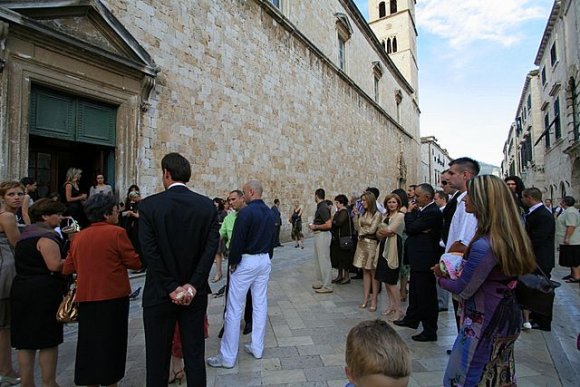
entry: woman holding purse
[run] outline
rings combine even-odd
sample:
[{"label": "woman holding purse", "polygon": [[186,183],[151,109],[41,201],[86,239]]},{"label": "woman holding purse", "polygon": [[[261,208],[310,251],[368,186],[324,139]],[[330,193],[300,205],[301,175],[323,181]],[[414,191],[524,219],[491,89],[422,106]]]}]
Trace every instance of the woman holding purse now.
[{"label": "woman holding purse", "polygon": [[[354,253],[352,237],[353,226],[351,218],[346,207],[349,201],[345,195],[341,194],[334,198],[336,207],[336,211],[333,217],[332,224],[332,239],[330,251],[332,266],[338,270],[338,276],[331,282],[339,284],[346,284],[350,283],[349,269],[351,268]],[[350,248],[341,247],[341,238],[350,238]]]},{"label": "woman holding purse", "polygon": [[137,270],[141,268],[141,263],[124,228],[118,226],[119,209],[112,195],[97,194],[89,198],[85,204],[85,212],[92,225],[76,234],[73,240],[63,268],[63,274],[77,273],[78,335],[75,369],[75,385],[102,385],[113,386],[124,377],[127,351],[129,301],[130,287],[127,269]]}]

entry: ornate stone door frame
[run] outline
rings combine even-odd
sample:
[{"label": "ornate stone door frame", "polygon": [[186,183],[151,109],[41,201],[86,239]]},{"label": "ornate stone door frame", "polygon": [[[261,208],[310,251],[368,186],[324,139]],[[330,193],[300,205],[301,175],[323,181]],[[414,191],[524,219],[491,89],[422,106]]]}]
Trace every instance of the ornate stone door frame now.
[{"label": "ornate stone door frame", "polygon": [[149,55],[99,1],[69,1],[65,7],[58,1],[45,1],[37,3],[3,3],[0,7],[0,154],[0,180],[19,178],[27,174],[29,137],[28,126],[31,85],[35,84],[117,106],[116,129],[116,186],[123,187],[136,182],[140,124],[143,112],[148,108],[148,100],[158,70]]}]

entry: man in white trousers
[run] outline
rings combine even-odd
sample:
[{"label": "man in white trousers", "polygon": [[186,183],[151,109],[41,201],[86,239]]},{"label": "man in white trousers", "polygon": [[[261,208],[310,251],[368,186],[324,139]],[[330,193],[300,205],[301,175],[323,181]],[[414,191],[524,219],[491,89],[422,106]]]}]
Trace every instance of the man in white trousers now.
[{"label": "man in white trousers", "polygon": [[330,210],[325,200],[325,193],[324,189],[320,188],[315,191],[315,200],[317,207],[313,222],[308,226],[314,235],[314,251],[315,257],[316,279],[312,286],[316,293],[332,293],[333,291],[331,284],[331,269],[330,253],[331,235],[330,230],[332,226],[332,219]]},{"label": "man in white trousers", "polygon": [[244,196],[247,206],[239,212],[234,227],[230,246],[229,261],[230,279],[224,327],[224,335],[221,343],[219,355],[207,358],[207,364],[212,367],[225,368],[233,368],[236,362],[238,351],[240,331],[240,321],[247,293],[250,288],[253,300],[253,329],[250,343],[245,346],[244,350],[257,359],[262,358],[267,317],[267,292],[269,277],[271,270],[271,253],[274,241],[275,221],[272,211],[261,199],[263,190],[261,183],[256,180],[251,180],[243,186]]}]

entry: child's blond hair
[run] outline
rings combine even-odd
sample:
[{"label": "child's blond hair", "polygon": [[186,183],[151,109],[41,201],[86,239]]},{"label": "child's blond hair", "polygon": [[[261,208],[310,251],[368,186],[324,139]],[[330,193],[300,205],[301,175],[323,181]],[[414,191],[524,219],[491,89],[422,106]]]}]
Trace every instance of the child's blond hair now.
[{"label": "child's blond hair", "polygon": [[409,350],[406,344],[393,328],[384,320],[375,320],[363,321],[351,329],[347,337],[345,359],[348,370],[353,379],[359,379],[362,377],[372,375],[384,375],[393,379],[400,379],[409,377],[411,373],[411,363],[409,355]]}]

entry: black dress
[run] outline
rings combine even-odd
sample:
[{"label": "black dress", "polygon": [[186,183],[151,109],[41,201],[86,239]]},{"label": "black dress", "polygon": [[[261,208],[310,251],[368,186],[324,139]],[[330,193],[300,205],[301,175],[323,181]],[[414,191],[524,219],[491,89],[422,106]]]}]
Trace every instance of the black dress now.
[{"label": "black dress", "polygon": [[339,237],[352,236],[354,229],[351,219],[347,210],[345,209],[341,209],[335,213],[332,222],[332,239],[330,252],[331,260],[331,264],[333,268],[340,269],[349,270],[352,266],[354,254],[354,248],[351,250],[344,250],[340,248],[339,241]]},{"label": "black dress", "polygon": [[[81,228],[85,228],[89,226],[88,220],[84,212],[83,206],[81,201],[66,202],[66,183],[64,188],[63,196],[67,210],[65,213],[65,215],[73,217],[79,224]],[[77,197],[81,195],[80,190],[76,188],[72,183],[67,183],[71,185],[71,197]]]},{"label": "black dress", "polygon": [[48,268],[41,254],[37,249],[37,243],[41,237],[47,237],[57,242],[62,251],[62,243],[60,237],[51,229],[40,223],[26,226],[15,248],[16,275],[11,290],[11,307],[12,311],[11,330],[11,336],[12,346],[18,349],[35,350],[55,347],[63,342],[63,325],[56,320],[56,313],[62,300],[65,287],[64,279],[59,273],[51,272]]}]

